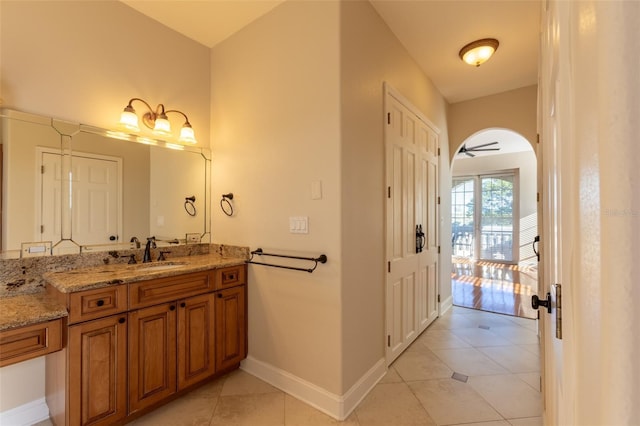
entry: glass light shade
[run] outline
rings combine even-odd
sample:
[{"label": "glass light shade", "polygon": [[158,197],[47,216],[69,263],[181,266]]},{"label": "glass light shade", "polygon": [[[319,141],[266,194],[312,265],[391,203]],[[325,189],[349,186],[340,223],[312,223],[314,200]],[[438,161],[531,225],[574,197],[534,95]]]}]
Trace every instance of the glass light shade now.
[{"label": "glass light shade", "polygon": [[169,121],[166,116],[158,115],[155,120],[154,130],[153,128],[154,133],[165,136],[171,135],[171,126]]},{"label": "glass light shade", "polygon": [[459,53],[460,58],[467,64],[478,67],[489,59],[497,49],[499,44],[497,39],[482,39],[470,43],[462,48]]},{"label": "glass light shade", "polygon": [[181,130],[179,140],[181,142],[186,143],[195,144],[198,142],[195,138],[194,130],[193,129],[190,125],[186,124],[181,128]]},{"label": "glass light shade", "polygon": [[132,131],[136,131],[136,132],[140,130],[138,126],[138,118],[134,111],[130,108],[125,108],[125,110],[121,113],[120,122],[119,121],[120,126]]}]

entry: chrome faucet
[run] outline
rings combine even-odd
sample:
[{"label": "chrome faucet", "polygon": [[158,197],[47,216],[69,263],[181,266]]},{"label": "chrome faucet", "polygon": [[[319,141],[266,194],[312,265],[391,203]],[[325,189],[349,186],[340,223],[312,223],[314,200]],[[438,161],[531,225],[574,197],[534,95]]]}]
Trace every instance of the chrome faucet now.
[{"label": "chrome faucet", "polygon": [[155,237],[152,236],[147,238],[147,242],[145,248],[143,259],[143,263],[147,263],[151,262],[151,254],[150,249],[152,248],[156,249],[156,242]]}]

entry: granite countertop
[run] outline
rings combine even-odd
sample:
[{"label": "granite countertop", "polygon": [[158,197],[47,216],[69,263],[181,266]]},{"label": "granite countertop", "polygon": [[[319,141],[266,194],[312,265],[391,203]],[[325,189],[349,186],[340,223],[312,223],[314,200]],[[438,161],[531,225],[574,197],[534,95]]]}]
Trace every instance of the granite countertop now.
[{"label": "granite countertop", "polygon": [[68,315],[67,311],[65,306],[45,293],[33,293],[0,298],[0,331],[18,327],[26,326],[65,317]]},{"label": "granite countertop", "polygon": [[224,257],[219,254],[200,255],[170,258],[165,261],[147,263],[127,264],[113,264],[61,272],[49,272],[42,275],[46,282],[62,293],[71,293],[91,289],[102,288],[107,286],[160,278],[182,274],[244,264],[246,259],[242,257]]}]

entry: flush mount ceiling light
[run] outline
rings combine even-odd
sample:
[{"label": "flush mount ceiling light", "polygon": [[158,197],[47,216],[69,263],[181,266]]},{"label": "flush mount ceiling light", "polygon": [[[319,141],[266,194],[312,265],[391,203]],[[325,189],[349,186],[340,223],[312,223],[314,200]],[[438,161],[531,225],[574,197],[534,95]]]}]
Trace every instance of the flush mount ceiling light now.
[{"label": "flush mount ceiling light", "polygon": [[141,102],[146,106],[148,110],[142,117],[143,122],[148,128],[152,129],[155,134],[166,137],[172,135],[170,123],[167,116],[168,113],[177,113],[183,116],[185,120],[180,132],[179,142],[193,144],[197,143],[193,129],[186,114],[178,110],[165,110],[164,104],[159,104],[154,111],[147,102],[139,98],[132,98],[121,114],[119,125],[122,127],[135,132],[141,131],[138,125],[138,117],[132,105],[133,101],[137,101]]},{"label": "flush mount ceiling light", "polygon": [[459,53],[459,57],[466,63],[478,67],[489,59],[497,49],[499,45],[498,39],[489,38],[474,41],[464,46]]}]

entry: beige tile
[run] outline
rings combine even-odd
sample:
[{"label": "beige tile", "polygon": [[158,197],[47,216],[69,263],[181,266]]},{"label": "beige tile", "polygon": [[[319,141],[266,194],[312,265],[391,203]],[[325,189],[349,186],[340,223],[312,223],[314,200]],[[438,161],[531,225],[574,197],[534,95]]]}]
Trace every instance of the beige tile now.
[{"label": "beige tile", "polygon": [[453,372],[450,368],[431,352],[425,349],[424,351],[405,351],[392,365],[404,381],[414,381],[434,379],[447,378],[451,376]]},{"label": "beige tile", "polygon": [[535,417],[540,416],[542,412],[541,401],[541,394],[515,375],[509,374],[507,375],[483,376],[470,377],[468,383],[502,415],[506,419],[514,418]]},{"label": "beige tile", "polygon": [[539,357],[540,355],[540,344],[536,343],[537,344],[524,344],[518,345],[518,346]]},{"label": "beige tile", "polygon": [[281,392],[281,391],[256,377],[241,370],[235,370],[226,377],[220,396],[257,394]]},{"label": "beige tile", "polygon": [[356,409],[355,412],[360,426],[401,426],[436,425],[406,384],[402,383],[397,384],[378,384],[374,388]]},{"label": "beige tile", "polygon": [[184,396],[186,398],[203,398],[211,400],[216,400],[221,393],[224,384],[227,376],[224,376],[219,378],[205,384],[193,390]]},{"label": "beige tile", "polygon": [[516,426],[542,426],[543,424],[542,417],[532,417],[534,418],[530,418],[510,419],[508,420],[511,425]]},{"label": "beige tile", "polygon": [[470,314],[469,314],[468,318],[475,322],[476,326],[480,325],[492,327],[505,326],[510,326],[514,325],[509,316],[492,313],[488,312],[480,311],[476,311]]},{"label": "beige tile", "polygon": [[540,372],[540,361],[538,357],[523,349],[517,346],[494,346],[490,347],[476,348],[480,351],[509,371],[513,373],[525,373]]},{"label": "beige tile", "polygon": [[508,326],[491,327],[491,332],[510,341],[511,343],[518,344],[539,344],[539,339],[535,331],[514,325]]},{"label": "beige tile", "polygon": [[181,398],[167,404],[136,420],[132,424],[136,426],[202,426],[209,425],[216,406],[216,400],[210,400],[198,398]]},{"label": "beige tile", "polygon": [[31,426],[53,426],[53,424],[51,420],[49,419],[47,419],[40,422],[34,424]]},{"label": "beige tile", "polygon": [[477,325],[472,319],[468,318],[468,315],[446,315],[436,319],[430,326],[429,328],[435,330],[439,330],[456,329],[477,327]]},{"label": "beige tile", "polygon": [[470,345],[458,337],[449,330],[436,330],[427,329],[407,350],[418,350],[424,347],[430,349],[447,349],[456,348],[471,347]]},{"label": "beige tile", "polygon": [[390,366],[387,372],[379,382],[380,383],[399,383],[403,381],[393,366]]},{"label": "beige tile", "polygon": [[493,375],[497,374],[508,373],[506,369],[485,355],[475,348],[464,348],[460,349],[442,349],[433,351],[451,370],[468,376],[487,375]]},{"label": "beige tile", "polygon": [[463,425],[465,426],[510,426],[510,424],[505,420],[499,420],[497,421],[481,422],[467,423]]},{"label": "beige tile", "polygon": [[210,426],[284,426],[284,393],[265,393],[261,394],[220,396]]},{"label": "beige tile", "polygon": [[496,411],[469,385],[453,379],[443,379],[409,383],[410,387],[435,422],[440,425],[447,424],[454,424],[495,420],[502,420],[500,414]]},{"label": "beige tile", "polygon": [[338,425],[351,426],[358,426],[359,424],[355,415],[353,414],[344,421],[339,421],[325,414],[305,403],[289,395],[285,395],[285,426],[334,426]]},{"label": "beige tile", "polygon": [[481,329],[476,326],[475,328],[456,329],[452,331],[456,336],[474,347],[495,346],[503,346],[510,345],[513,343],[508,340],[495,334],[490,330]]},{"label": "beige tile", "polygon": [[541,391],[540,386],[540,379],[541,377],[539,372],[537,373],[524,373],[516,374],[516,376],[531,386],[531,387],[539,392]]},{"label": "beige tile", "polygon": [[535,319],[531,319],[519,317],[509,317],[510,321],[522,327],[526,328],[530,330],[537,331],[538,325],[536,320]]}]

